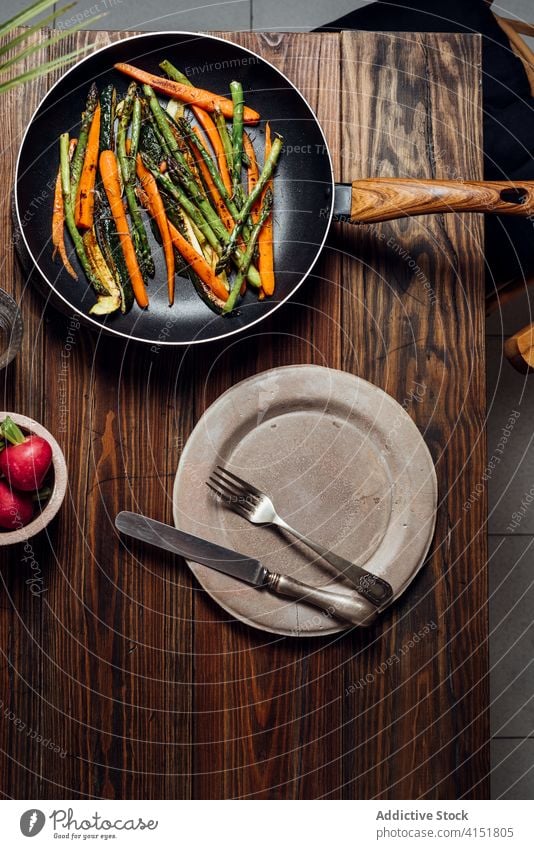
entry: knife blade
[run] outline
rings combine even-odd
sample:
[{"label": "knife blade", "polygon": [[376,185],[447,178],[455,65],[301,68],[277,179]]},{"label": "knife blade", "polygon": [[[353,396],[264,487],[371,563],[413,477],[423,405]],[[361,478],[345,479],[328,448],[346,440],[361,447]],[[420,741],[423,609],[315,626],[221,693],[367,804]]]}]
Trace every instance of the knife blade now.
[{"label": "knife blade", "polygon": [[258,560],[186,533],[166,524],[140,514],[122,510],[116,517],[115,525],[122,532],[130,536],[157,546],[200,564],[211,568],[252,585],[260,587],[267,585],[269,572]]},{"label": "knife blade", "polygon": [[271,572],[256,559],[247,556],[184,532],[146,516],[123,510],[115,517],[115,525],[122,533],[184,557],[260,589],[266,589],[277,594],[321,609],[326,615],[338,618],[355,625],[369,625],[378,611],[363,598],[354,593],[331,591],[322,587],[314,587],[287,576]]}]

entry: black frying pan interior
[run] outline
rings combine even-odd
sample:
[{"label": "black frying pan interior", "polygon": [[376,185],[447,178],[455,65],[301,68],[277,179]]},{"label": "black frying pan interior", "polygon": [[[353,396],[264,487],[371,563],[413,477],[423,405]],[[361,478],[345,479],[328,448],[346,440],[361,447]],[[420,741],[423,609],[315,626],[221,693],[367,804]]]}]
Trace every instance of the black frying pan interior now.
[{"label": "black frying pan interior", "polygon": [[76,283],[52,256],[50,233],[54,185],[58,167],[58,138],[66,130],[76,137],[89,85],[94,79],[100,89],[112,81],[122,94],[130,81],[114,69],[113,64],[122,60],[159,74],[158,63],[167,57],[189,76],[195,85],[228,95],[230,81],[238,78],[244,85],[246,102],[263,116],[260,124],[250,130],[259,162],[263,161],[265,120],[269,119],[273,131],[284,136],[285,150],[275,176],[275,257],[277,286],[275,297],[261,302],[250,292],[237,313],[229,317],[216,316],[200,299],[188,278],[176,278],[176,304],[168,307],[163,254],[147,226],[156,264],[156,275],[149,288],[150,308],[142,312],[135,304],[129,314],[93,320],[98,330],[103,322],[108,330],[154,344],[184,344],[216,338],[238,331],[263,318],[294,292],[313,264],[323,244],[329,224],[332,199],[332,182],[330,158],[321,128],[303,97],[283,75],[261,58],[232,43],[212,37],[173,32],[149,34],[120,41],[94,53],[66,73],[42,102],[25,136],[20,153],[15,190],[16,212],[29,252],[53,292],[53,300],[70,313],[74,308],[86,317],[95,297],[75,258],[73,263],[80,277]]}]

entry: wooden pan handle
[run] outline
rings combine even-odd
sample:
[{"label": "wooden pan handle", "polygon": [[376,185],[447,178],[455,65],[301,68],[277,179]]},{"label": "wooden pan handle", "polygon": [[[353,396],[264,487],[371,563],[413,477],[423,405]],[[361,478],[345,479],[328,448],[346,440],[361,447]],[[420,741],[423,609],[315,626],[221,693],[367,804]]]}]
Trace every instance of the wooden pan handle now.
[{"label": "wooden pan handle", "polygon": [[476,212],[509,215],[528,216],[534,213],[534,182],[486,182],[462,181],[425,180],[394,178],[380,178],[355,181],[352,185],[352,192],[350,220],[354,223],[379,222],[410,216],[438,213],[459,212]]},{"label": "wooden pan handle", "polygon": [[519,371],[525,373],[530,373],[534,371],[534,322],[511,337],[505,342],[504,351],[506,356],[514,367]]}]

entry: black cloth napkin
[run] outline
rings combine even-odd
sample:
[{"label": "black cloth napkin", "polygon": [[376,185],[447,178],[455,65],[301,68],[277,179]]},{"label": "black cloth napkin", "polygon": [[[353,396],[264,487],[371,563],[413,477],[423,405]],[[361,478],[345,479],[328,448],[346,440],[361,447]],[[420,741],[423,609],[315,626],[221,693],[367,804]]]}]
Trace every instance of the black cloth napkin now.
[{"label": "black cloth napkin", "polygon": [[[325,25],[318,31],[359,30],[409,32],[443,32],[478,33],[482,35],[484,166],[485,179],[534,180],[534,101],[522,62],[512,53],[508,39],[497,23],[491,10],[491,5],[481,0],[379,0]],[[486,215],[486,258],[488,263],[487,288],[524,276],[534,275],[534,221]]]}]

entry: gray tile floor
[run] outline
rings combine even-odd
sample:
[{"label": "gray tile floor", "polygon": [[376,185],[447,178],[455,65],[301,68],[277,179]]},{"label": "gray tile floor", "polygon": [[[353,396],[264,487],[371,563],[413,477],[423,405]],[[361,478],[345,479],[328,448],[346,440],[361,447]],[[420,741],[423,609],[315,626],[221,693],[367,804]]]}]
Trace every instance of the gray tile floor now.
[{"label": "gray tile floor", "polygon": [[[488,444],[490,457],[500,443],[503,448],[502,458],[489,481],[490,587],[492,730],[492,792],[493,798],[534,799],[534,507],[534,453],[532,449],[534,413],[534,376],[529,379],[516,373],[502,357],[502,339],[533,319],[534,297],[532,292],[530,298],[526,295],[489,320],[487,326],[488,378]],[[80,14],[85,21],[98,12],[106,15],[92,28],[156,30],[162,28],[244,30],[249,29],[308,30],[365,4],[364,0],[237,0],[208,2],[185,0],[81,0],[69,16]],[[493,6],[500,15],[534,21],[534,0],[503,0]],[[26,5],[26,0],[2,0],[1,17],[13,14]],[[60,17],[57,22],[67,25]]]}]

